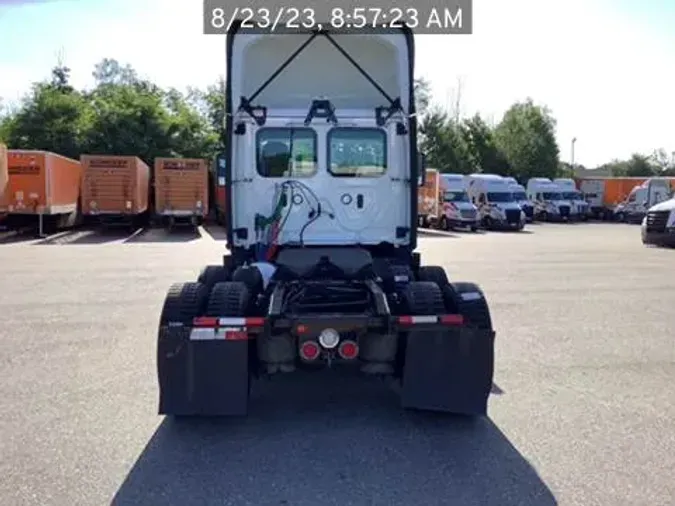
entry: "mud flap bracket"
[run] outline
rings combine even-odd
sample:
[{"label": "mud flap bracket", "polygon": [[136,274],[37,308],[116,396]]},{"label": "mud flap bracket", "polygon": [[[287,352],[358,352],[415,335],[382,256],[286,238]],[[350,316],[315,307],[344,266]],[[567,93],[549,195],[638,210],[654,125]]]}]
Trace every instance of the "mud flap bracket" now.
[{"label": "mud flap bracket", "polygon": [[408,332],[401,390],[401,405],[405,408],[447,412],[470,415],[486,415],[488,398],[491,392],[494,369],[494,331],[463,328],[458,329],[415,331]]}]

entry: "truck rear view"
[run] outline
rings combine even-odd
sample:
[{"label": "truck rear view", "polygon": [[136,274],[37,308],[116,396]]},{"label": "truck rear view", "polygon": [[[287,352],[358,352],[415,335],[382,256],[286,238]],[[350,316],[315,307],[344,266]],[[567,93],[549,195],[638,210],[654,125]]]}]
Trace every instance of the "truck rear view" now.
[{"label": "truck rear view", "polygon": [[82,155],[81,160],[83,168],[82,203],[83,215],[104,226],[119,225],[134,227],[140,225],[140,219],[147,216],[148,208],[150,169],[140,158],[130,156]]},{"label": "truck rear view", "polygon": [[226,187],[227,253],[222,264],[205,266],[196,281],[180,282],[170,286],[161,312],[157,338],[157,363],[160,414],[193,416],[246,415],[251,382],[254,378],[290,374],[303,370],[317,375],[335,368],[356,370],[364,378],[384,377],[399,382],[401,406],[484,416],[492,384],[495,336],[486,299],[476,283],[450,281],[441,266],[424,266],[417,251],[417,183],[425,168],[419,167],[414,94],[414,40],[409,30],[360,33],[328,32],[289,34],[248,33],[236,22],[227,37],[226,146]]},{"label": "truck rear view", "polygon": [[202,159],[158,158],[155,161],[155,212],[170,228],[177,223],[186,222],[194,226],[202,223],[209,211],[208,192],[208,167],[206,161]]},{"label": "truck rear view", "polygon": [[46,230],[53,231],[77,224],[79,217],[79,201],[81,174],[81,164],[77,161],[51,152],[28,150],[8,150],[7,155],[7,181],[0,203],[0,208],[9,214],[9,221],[19,225],[33,224],[37,221]]}]

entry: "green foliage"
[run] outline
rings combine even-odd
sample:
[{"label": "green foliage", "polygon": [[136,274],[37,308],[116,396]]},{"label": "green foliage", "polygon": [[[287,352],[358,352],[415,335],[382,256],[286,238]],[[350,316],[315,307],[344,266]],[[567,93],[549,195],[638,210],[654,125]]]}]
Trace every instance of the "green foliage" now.
[{"label": "green foliage", "polygon": [[414,87],[415,105],[417,114],[422,117],[426,114],[430,106],[431,100],[431,87],[430,82],[423,78],[419,78],[414,80]]},{"label": "green foliage", "polygon": [[547,109],[536,105],[529,99],[525,102],[513,104],[506,112],[502,120],[495,130],[495,137],[497,145],[507,159],[511,168],[511,174],[521,181],[534,177],[546,177],[553,178],[558,176],[559,164],[559,150],[555,136],[555,121]]},{"label": "green foliage", "polygon": [[[60,63],[51,72],[49,79],[33,85],[20,104],[9,107],[0,100],[0,140],[12,148],[48,150],[78,159],[81,154],[114,154],[139,156],[150,164],[157,156],[195,157],[211,159],[225,148],[225,82],[222,78],[204,90],[190,89],[185,94],[173,89],[164,90],[139,76],[136,70],[113,59],[105,58],[93,69],[95,87],[89,91],[76,90],[70,83],[70,69]],[[419,125],[420,149],[427,154],[428,165],[444,172],[468,173],[477,172],[511,175],[524,182],[531,177],[570,177],[586,168],[577,164],[573,167],[560,161],[555,135],[556,122],[548,109],[534,104],[531,99],[513,104],[494,128],[478,115],[463,120],[433,106],[430,82],[419,77],[413,84]],[[675,154],[660,149],[647,156],[635,153],[629,160],[614,160],[597,168],[604,174],[618,176],[675,176]]]},{"label": "green foliage", "polygon": [[0,118],[0,139],[12,148],[47,150],[75,158],[83,154],[135,155],[151,164],[155,157],[166,156],[212,158],[223,147],[224,93],[218,94],[225,84],[210,88],[204,93],[193,92],[185,94],[173,89],[163,90],[151,82],[141,79],[133,68],[111,59],[105,59],[96,65],[93,74],[96,85],[92,91],[77,91],[69,84],[69,68],[59,66],[53,69],[51,80],[35,84],[17,109]]}]

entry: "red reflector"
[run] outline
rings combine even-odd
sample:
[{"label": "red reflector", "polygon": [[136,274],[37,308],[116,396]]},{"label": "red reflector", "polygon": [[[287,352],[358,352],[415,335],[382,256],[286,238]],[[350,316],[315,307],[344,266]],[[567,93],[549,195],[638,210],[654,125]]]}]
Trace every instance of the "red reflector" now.
[{"label": "red reflector", "polygon": [[338,349],[338,353],[343,359],[350,360],[356,358],[358,354],[359,350],[358,344],[353,341],[343,341],[340,345]]},{"label": "red reflector", "polygon": [[320,350],[319,345],[312,341],[306,341],[301,345],[300,350],[300,354],[303,359],[308,361],[315,360],[320,355]]},{"label": "red reflector", "polygon": [[193,326],[200,327],[218,327],[218,318],[210,317],[198,317],[193,319]]},{"label": "red reflector", "polygon": [[265,318],[261,317],[251,317],[249,318],[245,318],[245,325],[248,327],[260,327],[265,325]]},{"label": "red reflector", "polygon": [[414,321],[412,316],[399,316],[398,319],[399,324],[405,325],[409,325],[413,324]]},{"label": "red reflector", "polygon": [[448,315],[442,315],[439,319],[441,324],[452,325],[464,325],[464,319],[463,315],[459,314],[450,314]]},{"label": "red reflector", "polygon": [[247,340],[248,338],[248,333],[245,331],[226,331],[224,337],[225,340]]},{"label": "red reflector", "polygon": [[307,326],[302,324],[301,324],[296,327],[296,332],[299,334],[303,334],[307,332],[308,330]]}]

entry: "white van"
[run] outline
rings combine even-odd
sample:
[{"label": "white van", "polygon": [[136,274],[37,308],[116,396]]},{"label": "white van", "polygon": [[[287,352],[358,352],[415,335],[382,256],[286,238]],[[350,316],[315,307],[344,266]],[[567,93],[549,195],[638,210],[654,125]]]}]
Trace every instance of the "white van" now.
[{"label": "white van", "polygon": [[467,192],[472,201],[478,208],[479,221],[485,228],[492,229],[502,228],[520,230],[524,228],[526,221],[525,214],[515,199],[508,182],[501,176],[489,174],[472,174],[465,177]]},{"label": "white van", "polygon": [[541,219],[545,221],[566,221],[570,219],[572,206],[570,200],[564,200],[562,194],[560,187],[547,178],[529,178],[527,185],[527,195],[530,200],[534,202],[534,215],[536,219]]},{"label": "white van", "polygon": [[560,187],[563,199],[571,201],[571,217],[580,220],[586,220],[589,218],[590,208],[581,191],[577,189],[575,181],[570,178],[557,178],[552,181]]}]

